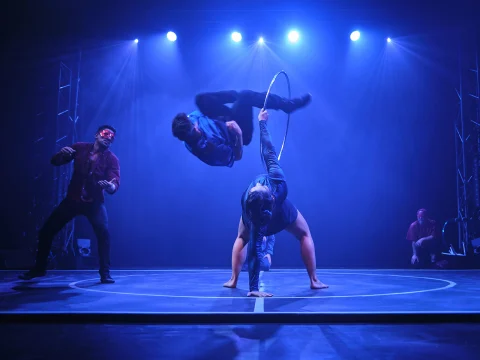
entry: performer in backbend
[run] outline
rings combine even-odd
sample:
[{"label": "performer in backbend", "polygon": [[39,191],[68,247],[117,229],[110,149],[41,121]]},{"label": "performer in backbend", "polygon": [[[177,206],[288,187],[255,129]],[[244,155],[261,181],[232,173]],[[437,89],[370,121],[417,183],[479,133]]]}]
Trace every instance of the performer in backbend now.
[{"label": "performer in backbend", "polygon": [[243,260],[245,256],[244,251],[245,246],[250,240],[254,243],[246,248],[250,249],[249,257],[249,291],[247,296],[264,297],[269,297],[273,295],[259,290],[259,280],[260,264],[263,256],[262,247],[263,237],[276,234],[283,230],[287,230],[300,241],[301,255],[306,267],[312,289],[321,289],[329,287],[316,278],[316,263],[314,243],[307,223],[303,216],[287,198],[287,185],[283,171],[280,166],[277,157],[267,126],[268,113],[263,108],[258,115],[263,157],[267,167],[268,174],[257,176],[242,195],[241,202],[242,210],[237,237],[232,250],[232,275],[230,280],[224,284],[225,287],[234,288],[236,287]]},{"label": "performer in backbend", "polygon": [[93,143],[79,142],[63,148],[51,158],[51,165],[60,166],[70,163],[74,159],[74,169],[66,197],[53,211],[39,232],[38,236],[39,240],[35,266],[29,271],[18,277],[23,280],[28,280],[46,275],[48,258],[54,237],[65,225],[78,215],[85,215],[92,226],[98,242],[99,267],[100,279],[103,284],[115,283],[110,274],[110,235],[108,227],[108,218],[104,200],[104,192],[113,195],[118,189],[120,185],[120,166],[118,158],[110,149],[116,134],[116,129],[109,125],[99,126]]},{"label": "performer in backbend", "polygon": [[[174,136],[184,143],[188,151],[189,151],[203,162],[211,166],[221,166],[232,167],[235,161],[241,160],[243,153],[243,146],[250,144],[253,134],[253,107],[263,109],[266,94],[247,90],[239,92],[232,90],[198,94],[195,99],[198,109],[189,114],[179,112],[172,121],[172,132]],[[307,105],[311,100],[311,95],[307,94],[291,100],[269,93],[266,109],[281,110],[288,114]],[[225,104],[233,104],[231,108]]]}]

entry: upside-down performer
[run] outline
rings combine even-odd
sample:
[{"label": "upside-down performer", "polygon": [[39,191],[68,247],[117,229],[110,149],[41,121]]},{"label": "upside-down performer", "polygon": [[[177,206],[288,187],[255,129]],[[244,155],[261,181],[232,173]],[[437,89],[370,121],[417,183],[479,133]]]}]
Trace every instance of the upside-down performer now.
[{"label": "upside-down performer", "polygon": [[314,243],[307,223],[303,216],[287,198],[287,186],[284,173],[279,164],[276,153],[267,126],[268,113],[263,108],[258,115],[262,148],[262,154],[267,167],[268,174],[257,176],[242,195],[241,201],[242,209],[242,214],[239,225],[237,237],[232,250],[232,278],[223,285],[226,287],[235,288],[237,284],[242,265],[245,259],[246,251],[245,246],[252,239],[252,246],[248,246],[249,250],[249,291],[247,296],[264,297],[269,297],[273,295],[259,290],[259,282],[260,264],[264,255],[262,249],[263,237],[273,235],[285,230],[295,236],[300,241],[301,255],[306,267],[312,289],[321,289],[329,287],[316,278],[316,260]]},{"label": "upside-down performer", "polygon": [[[253,121],[253,107],[263,109],[266,94],[247,90],[238,92],[232,90],[198,94],[195,99],[198,109],[189,114],[179,112],[172,121],[172,130],[173,136],[184,142],[187,149],[189,151],[203,162],[211,166],[221,166],[232,167],[235,161],[241,160],[243,153],[243,146],[249,145],[252,139],[254,126]],[[269,93],[266,109],[281,110],[288,114],[307,105],[311,99],[311,95],[307,94],[291,100]],[[232,104],[231,108],[225,104]]]}]

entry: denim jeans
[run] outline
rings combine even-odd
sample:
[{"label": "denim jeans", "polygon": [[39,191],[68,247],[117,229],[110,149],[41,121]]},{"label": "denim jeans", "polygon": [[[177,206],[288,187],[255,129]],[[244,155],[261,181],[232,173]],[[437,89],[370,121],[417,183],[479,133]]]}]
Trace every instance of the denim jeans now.
[{"label": "denim jeans", "polygon": [[[260,263],[260,271],[267,271],[271,268],[268,259],[264,257],[268,254],[273,257],[273,250],[275,242],[275,235],[271,235],[266,237],[266,241],[262,241],[262,246],[261,244],[262,252],[262,259]],[[252,256],[252,251],[251,247],[254,246],[254,241],[249,241],[248,246],[247,253],[247,257],[242,267],[242,271],[248,271],[248,267],[249,257]]]}]

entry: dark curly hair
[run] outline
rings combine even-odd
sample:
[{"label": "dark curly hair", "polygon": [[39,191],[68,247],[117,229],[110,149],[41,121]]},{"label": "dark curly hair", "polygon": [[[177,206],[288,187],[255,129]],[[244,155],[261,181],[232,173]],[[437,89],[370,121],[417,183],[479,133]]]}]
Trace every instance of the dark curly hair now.
[{"label": "dark curly hair", "polygon": [[246,211],[252,223],[257,226],[264,226],[268,224],[272,218],[274,205],[274,200],[270,191],[270,190],[260,190],[256,191],[253,191],[248,194],[246,201]]},{"label": "dark curly hair", "polygon": [[172,130],[173,136],[177,138],[182,141],[185,141],[190,133],[193,127],[193,126],[186,113],[178,113],[174,118],[172,122]]},{"label": "dark curly hair", "polygon": [[97,133],[98,133],[105,129],[109,129],[110,130],[114,133],[116,133],[116,129],[113,126],[109,125],[102,125],[100,126],[99,126],[96,132]]}]

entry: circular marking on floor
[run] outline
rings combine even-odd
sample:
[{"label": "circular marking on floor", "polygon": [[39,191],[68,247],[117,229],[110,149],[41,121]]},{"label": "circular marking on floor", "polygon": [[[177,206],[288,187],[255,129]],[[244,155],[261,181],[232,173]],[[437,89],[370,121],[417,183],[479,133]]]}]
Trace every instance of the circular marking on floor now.
[{"label": "circular marking on floor", "polygon": [[[356,273],[342,272],[317,272],[317,274],[334,275],[352,275],[363,276],[386,277],[391,277],[416,279],[429,280],[443,283],[444,285],[440,287],[430,288],[417,290],[396,292],[365,294],[341,295],[301,296],[275,296],[270,299],[320,299],[343,298],[351,298],[374,297],[386,296],[405,295],[431,292],[445,290],[453,287],[457,285],[454,281],[436,278],[420,276],[389,274]],[[170,298],[211,299],[243,299],[248,298],[243,296],[213,296],[191,295],[175,295],[163,294],[141,293],[137,293],[88,288],[77,286],[80,284],[90,282],[99,282],[97,277],[92,279],[86,279],[70,283],[68,287],[75,289],[91,292],[120,295],[143,296]],[[122,276],[118,276],[115,278],[140,277],[145,277],[145,275],[126,275]],[[292,274],[291,272],[286,272],[276,271],[271,274],[285,273]],[[318,290],[318,293],[331,290],[332,286],[328,289],[322,290]],[[119,285],[104,285],[114,287]],[[223,288],[226,292],[230,289]],[[226,272],[224,271],[217,271],[220,273]],[[254,300],[259,298],[251,297]],[[315,289],[310,291],[317,292]],[[210,274],[214,271],[208,271]]]}]

